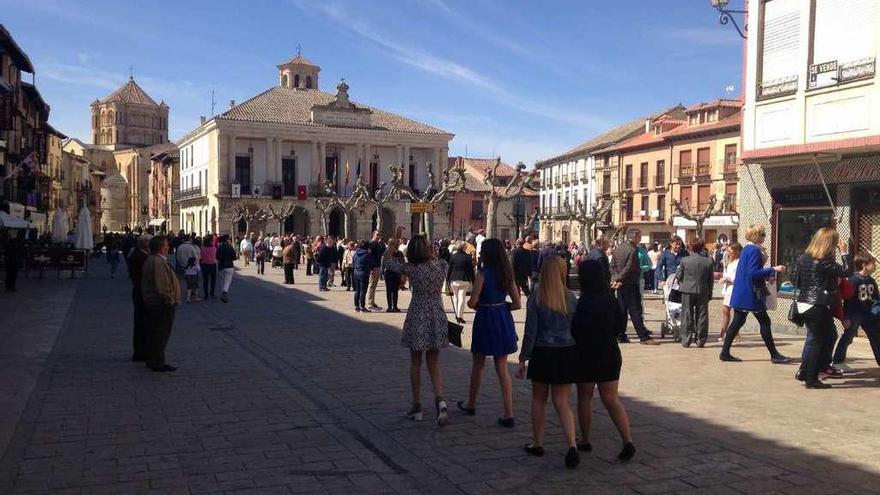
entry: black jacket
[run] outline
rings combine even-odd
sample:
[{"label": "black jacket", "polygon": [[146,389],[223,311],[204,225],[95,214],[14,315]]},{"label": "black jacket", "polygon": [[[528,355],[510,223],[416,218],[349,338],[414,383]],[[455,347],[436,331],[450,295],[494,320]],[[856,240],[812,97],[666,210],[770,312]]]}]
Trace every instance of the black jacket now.
[{"label": "black jacket", "polygon": [[512,253],[511,260],[514,276],[518,278],[523,278],[528,277],[531,273],[532,266],[531,257],[531,252],[522,247],[516,247]]},{"label": "black jacket", "polygon": [[837,263],[831,257],[820,260],[816,260],[806,253],[798,259],[793,276],[794,283],[799,292],[796,301],[817,305],[834,306],[838,304],[838,277],[848,277],[851,273],[848,259],[845,255],[843,265]]},{"label": "black jacket", "polygon": [[233,263],[236,258],[236,254],[234,248],[227,243],[222,243],[218,246],[216,256],[219,270],[227,269],[234,267]]},{"label": "black jacket", "polygon": [[447,281],[466,281],[473,282],[475,277],[473,262],[471,256],[462,251],[458,251],[451,256],[448,269],[447,277]]}]

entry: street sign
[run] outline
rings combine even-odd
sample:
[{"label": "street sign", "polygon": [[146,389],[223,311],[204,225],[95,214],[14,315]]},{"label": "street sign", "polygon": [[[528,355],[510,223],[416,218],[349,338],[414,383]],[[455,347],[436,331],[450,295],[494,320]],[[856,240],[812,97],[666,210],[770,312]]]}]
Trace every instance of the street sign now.
[{"label": "street sign", "polygon": [[432,213],[436,211],[436,205],[432,203],[418,202],[411,202],[410,205],[410,212],[414,214],[421,213]]}]

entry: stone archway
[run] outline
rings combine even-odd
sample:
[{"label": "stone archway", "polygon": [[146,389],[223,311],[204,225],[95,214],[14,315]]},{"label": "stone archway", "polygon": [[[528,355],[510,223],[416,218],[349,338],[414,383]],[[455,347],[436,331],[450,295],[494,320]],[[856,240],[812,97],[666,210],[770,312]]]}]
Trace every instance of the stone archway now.
[{"label": "stone archway", "polygon": [[305,236],[310,235],[310,220],[308,210],[297,206],[294,210],[292,214],[285,218],[284,223],[284,233]]},{"label": "stone archway", "polygon": [[337,207],[332,209],[328,214],[328,223],[327,234],[336,237],[341,237],[345,235],[345,212],[340,208]]}]

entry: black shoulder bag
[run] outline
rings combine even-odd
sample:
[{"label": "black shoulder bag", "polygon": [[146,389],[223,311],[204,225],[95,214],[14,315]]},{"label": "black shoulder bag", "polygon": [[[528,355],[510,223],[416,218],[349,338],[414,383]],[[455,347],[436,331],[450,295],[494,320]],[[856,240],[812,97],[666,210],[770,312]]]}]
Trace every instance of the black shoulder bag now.
[{"label": "black shoulder bag", "polygon": [[793,298],[789,309],[787,317],[789,321],[798,327],[803,327],[804,323],[803,317],[798,309],[797,303],[798,287],[798,265],[796,262],[791,278],[794,288]]}]

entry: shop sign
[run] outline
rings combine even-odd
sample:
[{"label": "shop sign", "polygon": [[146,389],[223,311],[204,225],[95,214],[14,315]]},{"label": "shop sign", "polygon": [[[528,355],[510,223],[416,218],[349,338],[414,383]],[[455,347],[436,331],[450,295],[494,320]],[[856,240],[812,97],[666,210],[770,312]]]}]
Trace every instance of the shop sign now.
[{"label": "shop sign", "polygon": [[836,85],[838,82],[839,68],[837,60],[833,61],[810,65],[808,73],[808,89],[814,89],[823,87]]},{"label": "shop sign", "polygon": [[436,209],[436,205],[431,203],[423,202],[411,202],[410,205],[410,213],[416,214],[421,213],[433,213]]},{"label": "shop sign", "polygon": [[[828,198],[823,187],[810,187],[808,188],[798,188],[778,189],[773,191],[771,195],[775,203],[784,206],[808,205],[819,204],[828,204]],[[834,187],[828,187],[833,201],[834,200],[836,191]]]},{"label": "shop sign", "polygon": [[[826,183],[880,182],[880,157],[872,156],[863,158],[846,160],[828,165],[821,165]],[[818,184],[822,182],[822,177],[814,164],[806,164],[792,168],[791,184]]]}]

